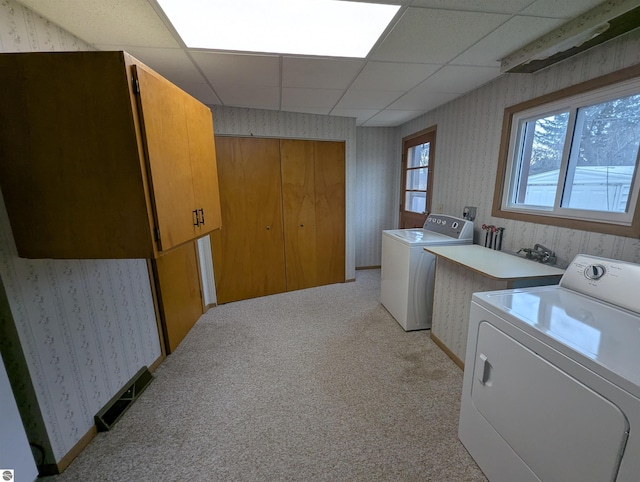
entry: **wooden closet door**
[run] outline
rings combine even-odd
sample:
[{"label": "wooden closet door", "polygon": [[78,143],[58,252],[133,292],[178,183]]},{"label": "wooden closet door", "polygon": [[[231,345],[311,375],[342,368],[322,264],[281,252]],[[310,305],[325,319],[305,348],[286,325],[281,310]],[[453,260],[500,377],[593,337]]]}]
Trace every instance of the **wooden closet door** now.
[{"label": "wooden closet door", "polygon": [[317,286],[317,241],[314,154],[314,142],[302,140],[286,140],[281,141],[281,164],[283,199],[283,207],[287,287],[288,291]]},{"label": "wooden closet door", "polygon": [[315,155],[315,187],[317,247],[317,285],[323,285],[341,282],[345,282],[345,214],[346,210],[345,187],[345,142],[314,141]]},{"label": "wooden closet door", "polygon": [[222,214],[222,229],[212,234],[212,245],[217,296],[218,302],[223,303],[283,292],[286,288],[284,253],[284,242],[282,226],[282,207],[279,140],[275,139],[243,138],[223,137],[217,136],[216,145]]},{"label": "wooden closet door", "polygon": [[295,140],[281,140],[281,164],[283,191],[283,205],[287,282],[287,290],[295,290],[345,281],[345,151],[343,142]]}]

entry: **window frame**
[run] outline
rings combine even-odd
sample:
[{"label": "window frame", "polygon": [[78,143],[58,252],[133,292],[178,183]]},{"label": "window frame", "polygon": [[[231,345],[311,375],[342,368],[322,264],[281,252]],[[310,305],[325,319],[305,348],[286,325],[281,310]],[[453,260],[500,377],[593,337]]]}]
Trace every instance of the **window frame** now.
[{"label": "window frame", "polygon": [[[401,165],[402,172],[401,179],[399,224],[401,228],[410,227],[414,225],[418,225],[422,226],[432,209],[433,178],[436,154],[437,125],[434,125],[430,127],[403,138],[402,141],[402,160]],[[426,167],[427,171],[427,185],[425,190],[406,190],[408,167],[407,152],[411,148],[428,142],[430,144],[429,163]],[[406,192],[426,192],[425,207],[425,213],[419,213],[405,210]],[[411,168],[414,169],[420,169],[425,167]]]},{"label": "window frame", "polygon": [[[640,64],[631,67],[550,93],[506,108],[504,114],[492,211],[494,217],[558,226],[630,237],[640,237],[640,198],[638,191],[640,180],[640,166],[636,169],[631,189],[635,191],[635,198],[631,198],[630,205],[633,215],[627,215],[627,220],[622,222],[618,219],[593,219],[593,216],[584,216],[590,211],[567,208],[562,208],[562,213],[548,212],[540,208],[536,209],[509,206],[510,186],[514,173],[517,169],[513,153],[518,149],[512,148],[519,132],[518,122],[524,119],[535,117],[535,112],[539,112],[537,119],[546,113],[560,112],[560,106],[569,107],[571,100],[579,99],[580,104],[589,104],[590,99],[602,99],[604,89],[611,93],[624,91],[626,85],[640,80]],[[567,159],[564,159],[559,175],[566,175]],[[570,118],[567,137],[571,137],[572,122]],[[558,183],[564,183],[566,178],[561,177]],[[633,93],[640,93],[640,89]],[[565,150],[569,147],[565,143]]]}]

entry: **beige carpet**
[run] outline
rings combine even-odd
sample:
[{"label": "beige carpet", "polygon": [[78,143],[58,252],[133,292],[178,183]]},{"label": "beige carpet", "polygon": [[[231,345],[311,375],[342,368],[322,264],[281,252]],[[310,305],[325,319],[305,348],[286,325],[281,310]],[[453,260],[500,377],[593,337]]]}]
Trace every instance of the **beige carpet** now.
[{"label": "beige carpet", "polygon": [[56,481],[393,481],[487,481],[456,437],[463,372],[429,339],[428,331],[405,333],[379,302],[380,270],[357,271],[357,281],[232,303],[214,308],[201,318],[182,344],[155,372],[155,380],[111,431],[99,434],[62,475],[46,479]]}]

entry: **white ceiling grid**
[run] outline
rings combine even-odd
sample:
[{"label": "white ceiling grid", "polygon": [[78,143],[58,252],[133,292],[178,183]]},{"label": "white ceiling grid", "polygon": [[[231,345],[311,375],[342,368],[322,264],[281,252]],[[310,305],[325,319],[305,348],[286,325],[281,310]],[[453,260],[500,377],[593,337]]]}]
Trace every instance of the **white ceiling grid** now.
[{"label": "white ceiling grid", "polygon": [[[100,50],[126,50],[204,103],[232,106],[355,117],[357,126],[397,126],[500,76],[499,59],[599,4],[602,0],[367,0],[371,2],[402,5],[398,15],[365,59],[353,59],[211,51],[187,48],[154,0],[17,0]],[[216,18],[211,18],[211,28],[215,28]]]}]

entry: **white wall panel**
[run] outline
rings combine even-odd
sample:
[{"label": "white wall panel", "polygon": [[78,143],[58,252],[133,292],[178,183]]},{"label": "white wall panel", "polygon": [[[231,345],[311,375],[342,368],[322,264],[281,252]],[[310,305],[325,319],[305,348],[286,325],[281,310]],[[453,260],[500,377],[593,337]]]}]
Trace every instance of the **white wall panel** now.
[{"label": "white wall panel", "polygon": [[400,196],[400,172],[398,168],[400,161],[397,154],[402,149],[397,128],[361,127],[357,129],[356,184],[355,188],[356,208],[355,220],[356,244],[356,267],[381,266],[382,230],[389,229],[396,229],[398,225]]},{"label": "white wall panel", "polygon": [[3,473],[3,480],[11,480],[3,472],[8,469],[13,470],[16,480],[27,481],[33,481],[37,478],[38,472],[26,434],[10,384],[1,355],[0,357],[0,411],[2,418],[0,436],[0,467]]}]

